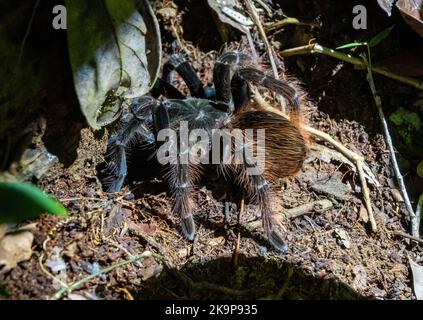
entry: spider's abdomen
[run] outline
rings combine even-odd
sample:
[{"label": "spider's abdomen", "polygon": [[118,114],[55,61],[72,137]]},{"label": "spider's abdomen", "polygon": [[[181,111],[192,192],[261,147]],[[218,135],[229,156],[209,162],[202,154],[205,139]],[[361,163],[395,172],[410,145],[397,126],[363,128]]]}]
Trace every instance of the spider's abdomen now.
[{"label": "spider's abdomen", "polygon": [[[243,130],[248,129],[252,129],[255,131],[259,129],[264,129],[265,139],[265,177],[270,181],[274,181],[278,179],[294,175],[301,169],[306,156],[307,149],[305,140],[299,128],[292,123],[287,119],[278,114],[267,111],[257,110],[255,111],[249,111],[236,114],[231,122],[232,128],[238,128]],[[254,146],[257,141],[253,141]]]}]

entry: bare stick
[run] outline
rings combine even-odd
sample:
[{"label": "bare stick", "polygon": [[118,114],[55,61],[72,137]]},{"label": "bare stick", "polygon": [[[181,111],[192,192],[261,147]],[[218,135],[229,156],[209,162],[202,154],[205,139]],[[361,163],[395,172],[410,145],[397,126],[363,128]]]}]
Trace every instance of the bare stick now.
[{"label": "bare stick", "polygon": [[279,29],[287,25],[309,26],[314,27],[319,27],[319,24],[314,22],[303,22],[295,18],[288,17],[281,20],[274,22],[267,23],[264,25],[265,31],[269,32],[272,31]]},{"label": "bare stick", "polygon": [[417,242],[421,244],[423,244],[423,239],[421,239],[417,237],[398,231],[396,231],[395,230],[394,235],[397,236],[409,239]]},{"label": "bare stick", "polygon": [[267,13],[270,17],[272,14],[272,9],[265,3],[263,2],[265,1],[259,0],[255,0]]},{"label": "bare stick", "polygon": [[274,54],[272,48],[269,43],[258,14],[251,1],[252,0],[245,0],[245,3],[250,15],[258,29],[259,32],[266,47],[274,76],[277,79],[279,79],[279,76]]},{"label": "bare stick", "polygon": [[[318,212],[323,212],[332,208],[334,204],[330,200],[324,199],[326,200],[322,200],[316,201],[299,206],[295,208],[290,209],[285,212],[285,217],[292,219],[313,212],[313,211]],[[260,228],[262,224],[260,221],[253,221],[246,225],[247,230],[252,231]],[[283,220],[283,217],[279,218],[281,224]]]},{"label": "bare stick", "polygon": [[234,269],[236,269],[238,265],[239,258],[240,242],[241,227],[242,223],[242,218],[244,210],[244,198],[242,198],[240,204],[240,208],[238,214],[238,228],[236,242],[234,254],[233,259],[233,263]]},{"label": "bare stick", "polygon": [[[334,149],[332,149],[320,144],[313,144],[310,148],[318,153],[318,155],[322,155],[326,157],[329,157],[331,161],[333,160],[349,165],[356,174],[357,169],[355,164],[340,152]],[[376,187],[380,187],[380,184],[376,177],[367,164],[363,162],[363,169],[367,182]]]},{"label": "bare stick", "polygon": [[65,293],[69,293],[88,281],[102,274],[107,273],[117,268],[127,264],[133,263],[141,259],[148,257],[154,256],[156,255],[149,251],[145,251],[140,255],[136,256],[131,259],[122,261],[111,266],[102,269],[92,274],[77,281],[76,281],[69,285],[56,292],[52,297],[52,299],[56,300],[61,298]]},{"label": "bare stick", "polygon": [[[405,205],[411,219],[411,234],[416,237],[419,237],[419,225],[420,219],[414,212],[409,198],[401,172],[399,168],[393,144],[386,119],[383,110],[381,99],[377,92],[374,82],[371,64],[371,62],[364,58],[364,63],[366,63],[368,72],[367,75],[367,80],[369,84],[378,112],[382,125],[387,145],[390,153],[391,159],[392,164],[402,196],[403,196]],[[368,46],[368,52],[369,56],[368,59],[370,59],[370,50]]]},{"label": "bare stick", "polygon": [[[314,43],[309,45],[290,49],[284,50],[279,53],[280,56],[285,57],[296,55],[320,53],[352,64],[358,67],[365,69],[366,67],[365,63],[360,59],[352,56],[332,49],[326,48],[316,43]],[[383,68],[373,66],[371,70],[376,73],[387,77],[411,86],[416,88],[423,91],[423,82],[419,81],[416,79],[399,75],[389,71]]]},{"label": "bare stick", "polygon": [[423,206],[423,192],[420,196],[418,201],[414,219],[415,223],[417,226],[418,228],[420,225],[421,217]]}]

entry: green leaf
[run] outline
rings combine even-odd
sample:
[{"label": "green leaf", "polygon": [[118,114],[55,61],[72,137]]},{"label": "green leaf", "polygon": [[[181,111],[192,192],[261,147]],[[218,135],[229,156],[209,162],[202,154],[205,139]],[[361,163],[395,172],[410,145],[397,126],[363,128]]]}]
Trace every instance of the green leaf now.
[{"label": "green leaf", "polygon": [[57,201],[46,194],[34,185],[17,182],[0,182],[0,223],[18,223],[28,219],[36,218],[43,213],[48,213],[59,216],[68,216],[67,210]]},{"label": "green leaf", "polygon": [[[422,178],[423,178],[423,161],[420,161],[417,167],[417,175]],[[422,200],[423,198],[423,193],[422,195]]]},{"label": "green leaf", "polygon": [[369,41],[369,45],[370,47],[374,47],[378,45],[385,39],[388,37],[395,25],[392,26],[386,29],[379,33],[375,36]]},{"label": "green leaf", "polygon": [[144,95],[151,89],[158,75],[160,66],[161,52],[160,32],[158,24],[148,0],[66,0],[66,7],[68,11],[68,42],[69,52],[73,73],[74,83],[82,111],[92,129],[98,129],[114,121],[120,115],[122,100]]},{"label": "green leaf", "polygon": [[4,285],[0,283],[0,298],[9,298],[9,294],[8,293],[5,286]]},{"label": "green leaf", "polygon": [[338,50],[352,48],[363,46],[367,46],[368,43],[366,42],[355,42],[347,44],[337,47],[336,50]]}]

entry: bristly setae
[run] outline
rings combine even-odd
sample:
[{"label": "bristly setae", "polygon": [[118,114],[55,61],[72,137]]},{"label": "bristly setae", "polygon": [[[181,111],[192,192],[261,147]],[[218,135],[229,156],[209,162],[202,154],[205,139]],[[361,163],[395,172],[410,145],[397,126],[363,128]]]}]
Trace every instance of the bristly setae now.
[{"label": "bristly setae", "polygon": [[[199,151],[215,151],[216,146],[212,142],[219,130],[242,132],[242,144],[236,148],[231,143],[228,149],[245,154],[251,149],[264,160],[264,170],[251,173],[251,169],[257,169],[260,165],[247,157],[237,161],[219,162],[220,173],[231,172],[237,177],[236,182],[257,205],[261,215],[266,238],[279,251],[285,251],[287,247],[285,243],[281,225],[274,215],[283,214],[272,207],[276,200],[272,187],[278,179],[294,175],[300,170],[306,156],[306,140],[301,129],[304,101],[302,92],[294,82],[274,79],[255,65],[247,54],[231,51],[221,55],[215,63],[213,73],[214,84],[204,87],[194,70],[181,54],[172,54],[164,66],[162,78],[158,80],[150,95],[129,100],[131,111],[122,118],[119,129],[110,136],[107,155],[109,177],[108,192],[117,192],[121,189],[127,174],[127,151],[135,145],[142,144],[151,148],[156,155],[162,154],[161,149],[165,144],[177,147],[173,157],[165,152],[170,160],[164,167],[166,171],[166,178],[173,196],[173,211],[180,216],[183,234],[190,240],[194,240],[195,226],[193,215],[196,209],[193,196],[206,162],[183,161]],[[265,88],[285,98],[291,121],[251,101],[250,85]],[[176,132],[176,139],[182,139],[182,124],[190,130],[204,129],[209,140],[198,149],[197,140],[186,142],[185,149],[173,141],[162,139],[161,134],[164,130]],[[187,97],[171,84],[174,70],[181,76],[191,93],[191,97]],[[261,143],[246,132],[252,130],[259,134],[260,129],[265,133]],[[227,160],[235,160],[232,154]]]}]

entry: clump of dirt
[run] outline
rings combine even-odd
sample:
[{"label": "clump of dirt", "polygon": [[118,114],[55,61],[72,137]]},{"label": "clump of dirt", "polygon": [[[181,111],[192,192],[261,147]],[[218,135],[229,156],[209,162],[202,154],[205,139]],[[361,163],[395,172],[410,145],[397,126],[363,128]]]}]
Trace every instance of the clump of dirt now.
[{"label": "clump of dirt", "polygon": [[[107,130],[95,136],[87,127],[82,129],[76,160],[67,168],[59,161],[38,181],[38,185],[61,200],[73,215],[67,221],[45,216],[38,221],[33,257],[6,275],[4,282],[11,297],[15,299],[48,299],[62,287],[120,261],[130,259],[146,251],[152,251],[157,255],[125,265],[90,280],[66,297],[70,299],[158,299],[162,298],[229,299],[263,298],[278,299],[351,299],[361,298],[410,299],[412,295],[407,256],[419,256],[420,246],[394,236],[395,231],[405,232],[409,224],[402,204],[395,195],[395,185],[387,151],[364,73],[327,57],[290,57],[285,60],[288,73],[300,79],[317,109],[311,114],[310,125],[329,134],[351,150],[363,156],[381,186],[370,186],[373,209],[379,230],[373,234],[368,228],[368,216],[364,206],[358,177],[349,165],[329,159],[312,148],[301,172],[294,178],[281,182],[276,192],[285,210],[324,199],[330,200],[331,207],[323,212],[317,210],[285,222],[288,251],[282,254],[276,253],[263,238],[260,230],[247,226],[258,219],[255,206],[248,204],[242,217],[239,261],[237,267],[233,266],[239,205],[236,201],[226,208],[213,189],[223,189],[222,183],[209,178],[199,188],[195,201],[199,205],[195,217],[198,229],[195,241],[191,244],[180,235],[178,218],[171,214],[171,196],[159,170],[147,161],[138,162],[134,156],[132,167],[137,167],[122,191],[115,194],[106,194],[100,181],[108,135]],[[208,41],[210,32],[200,32],[197,37],[192,37],[192,30],[213,30],[211,14],[203,1],[201,6],[193,1],[181,3],[164,0],[156,2],[156,10],[167,13],[160,15],[165,52],[171,53],[177,41],[205,83],[211,83],[212,63],[222,44],[218,38]],[[322,19],[324,28],[310,30],[300,26],[289,26],[271,38],[273,45],[293,45],[300,38],[314,37],[333,46],[353,40],[357,32],[346,27],[351,7],[336,1],[331,1],[328,9],[325,1],[289,1],[290,5],[280,4],[287,14],[305,20]],[[399,97],[415,91],[383,78],[376,80],[382,96]],[[372,24],[364,36],[377,33],[387,23],[384,16],[372,7]],[[151,172],[153,167],[157,173],[140,175],[135,172]],[[38,139],[36,144],[43,144],[43,139]]]}]

